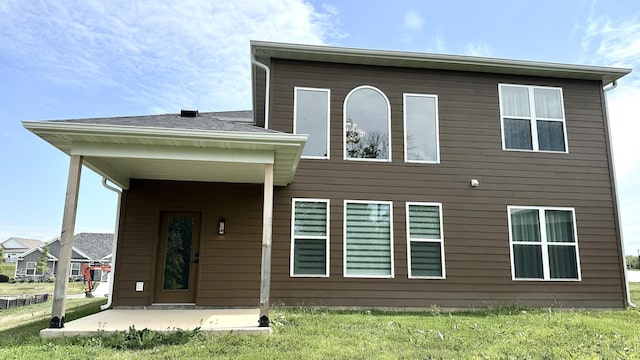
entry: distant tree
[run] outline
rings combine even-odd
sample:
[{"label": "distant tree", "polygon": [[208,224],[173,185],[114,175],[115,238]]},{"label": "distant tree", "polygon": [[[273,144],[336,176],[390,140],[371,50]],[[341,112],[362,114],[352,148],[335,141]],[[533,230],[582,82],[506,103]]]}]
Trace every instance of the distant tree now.
[{"label": "distant tree", "polygon": [[627,267],[630,269],[640,269],[640,260],[638,256],[632,255],[627,255],[626,258]]},{"label": "distant tree", "polygon": [[42,254],[38,260],[36,264],[36,274],[46,274],[48,271],[48,266],[47,266],[49,250],[48,245],[46,245],[43,249]]},{"label": "distant tree", "polygon": [[4,249],[1,245],[0,247],[0,263],[3,263],[4,261]]}]

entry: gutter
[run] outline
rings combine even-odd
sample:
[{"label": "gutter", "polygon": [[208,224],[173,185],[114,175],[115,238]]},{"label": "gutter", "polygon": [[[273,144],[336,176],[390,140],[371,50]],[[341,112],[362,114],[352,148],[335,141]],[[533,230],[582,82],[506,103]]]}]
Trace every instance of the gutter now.
[{"label": "gutter", "polygon": [[109,286],[108,299],[107,303],[100,307],[101,310],[105,310],[111,307],[113,298],[113,291],[115,280],[116,255],[119,229],[119,222],[122,191],[118,189],[107,184],[107,180],[104,176],[102,180],[102,185],[106,188],[118,194],[118,205],[117,210],[113,244],[112,249],[111,268]]},{"label": "gutter", "polygon": [[262,63],[258,62],[253,55],[251,63],[265,70],[266,75],[265,102],[265,112],[264,116],[265,126],[264,124],[265,129],[269,129],[269,111],[270,89],[270,71],[269,67]]},{"label": "gutter", "polygon": [[[615,165],[612,142],[609,141],[609,149],[611,157],[611,173],[613,185],[613,194],[616,207],[616,218],[618,225],[621,252],[626,296],[627,305],[634,308],[638,307],[631,301],[629,282],[623,236],[621,217],[619,206],[620,202],[619,201],[620,198],[618,193],[616,177]],[[604,108],[605,120],[610,141],[612,133],[609,119],[607,98],[606,93],[603,97],[604,101]],[[605,93],[612,90],[617,87],[617,81],[613,81],[610,87],[602,89]]]}]

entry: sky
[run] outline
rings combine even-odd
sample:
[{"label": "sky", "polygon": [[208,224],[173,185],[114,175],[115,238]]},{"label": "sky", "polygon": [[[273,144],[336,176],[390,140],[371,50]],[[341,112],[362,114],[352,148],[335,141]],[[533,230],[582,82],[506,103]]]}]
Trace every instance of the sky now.
[{"label": "sky", "polygon": [[[223,1],[197,0],[180,1],[164,0],[111,1],[107,0],[0,0],[0,241],[10,237],[25,237],[47,240],[60,234],[69,162],[69,157],[23,128],[21,120],[45,120],[175,113],[182,109],[206,111],[242,110],[251,108],[250,85],[249,40],[257,40],[389,50],[410,51],[632,68],[634,72],[619,81],[618,88],[607,93],[626,254],[640,254],[640,142],[635,139],[640,129],[640,4],[637,0],[603,1],[588,0],[482,1],[368,0],[364,1],[244,0]],[[81,180],[76,232],[114,232],[117,203],[116,194],[103,188],[99,176],[85,168]]]}]

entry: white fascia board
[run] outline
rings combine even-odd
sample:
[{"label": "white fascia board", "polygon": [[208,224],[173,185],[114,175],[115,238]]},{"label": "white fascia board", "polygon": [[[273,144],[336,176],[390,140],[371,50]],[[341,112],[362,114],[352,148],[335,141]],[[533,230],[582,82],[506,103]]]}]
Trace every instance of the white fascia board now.
[{"label": "white fascia board", "polygon": [[184,129],[108,125],[90,124],[80,124],[68,122],[34,121],[22,121],[23,126],[28,130],[38,135],[56,134],[70,136],[116,136],[122,138],[139,138],[150,139],[200,141],[212,141],[226,143],[232,142],[270,145],[293,145],[306,142],[307,135],[283,133],[242,132]]},{"label": "white fascia board", "polygon": [[251,41],[252,54],[256,55],[262,51],[269,57],[299,60],[362,64],[369,64],[423,68],[459,70],[464,71],[477,71],[491,73],[522,74],[537,76],[549,76],[563,78],[587,78],[593,80],[601,80],[605,85],[614,81],[631,72],[632,69],[584,65],[563,64],[557,63],[467,56],[381,50],[348,48],[255,41]]},{"label": "white fascia board", "polygon": [[83,252],[78,249],[74,246],[73,248],[72,246],[72,251],[74,251],[81,256],[88,260],[91,260],[91,258]]},{"label": "white fascia board", "polygon": [[74,142],[71,148],[70,155],[79,155],[87,157],[130,158],[172,160],[207,161],[223,162],[246,163],[273,163],[274,158],[273,151],[263,150],[258,151],[246,150],[231,150],[215,148],[206,148],[174,146],[137,145],[127,144]]},{"label": "white fascia board", "polygon": [[20,259],[21,259],[36,251],[38,251],[42,252],[43,250],[43,249],[39,247],[35,247],[31,249],[22,253],[17,257]]},{"label": "white fascia board", "polygon": [[129,189],[129,184],[130,178],[124,174],[118,169],[110,165],[108,162],[101,158],[83,158],[83,166],[87,167],[98,174],[102,177],[107,179],[122,189]]}]

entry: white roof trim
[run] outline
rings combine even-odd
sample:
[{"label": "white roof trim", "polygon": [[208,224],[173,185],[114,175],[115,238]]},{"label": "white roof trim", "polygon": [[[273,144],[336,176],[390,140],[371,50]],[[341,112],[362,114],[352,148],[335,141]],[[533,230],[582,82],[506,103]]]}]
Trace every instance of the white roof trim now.
[{"label": "white roof trim", "polygon": [[583,65],[578,65],[544,62],[452,55],[435,54],[412,52],[377,50],[308,45],[255,41],[251,41],[251,53],[258,58],[272,58],[368,65],[423,68],[447,70],[538,76],[592,80],[601,80],[605,85],[617,80],[623,76],[630,73],[632,69]]},{"label": "white roof trim", "polygon": [[131,178],[164,180],[260,183],[264,181],[264,164],[274,164],[274,185],[283,186],[292,182],[308,135],[271,132],[249,132],[164,128],[140,126],[108,125],[59,121],[51,122],[23,121],[23,126],[68,155],[79,155],[84,157],[83,164],[122,188],[127,189]]},{"label": "white roof trim", "polygon": [[[24,257],[36,251],[43,253],[44,249],[40,247],[35,247],[21,254],[16,258],[19,260],[24,260]],[[58,261],[58,258],[50,253],[48,253],[48,260],[57,261]]]}]

